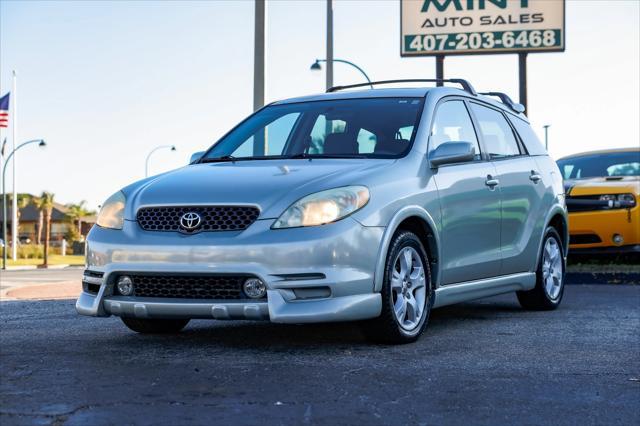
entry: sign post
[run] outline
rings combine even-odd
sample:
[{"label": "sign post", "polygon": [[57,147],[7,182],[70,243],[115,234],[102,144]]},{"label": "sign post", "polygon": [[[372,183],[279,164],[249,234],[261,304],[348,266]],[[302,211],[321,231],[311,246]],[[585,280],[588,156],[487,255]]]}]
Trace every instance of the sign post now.
[{"label": "sign post", "polygon": [[444,56],[449,55],[514,53],[519,54],[520,103],[526,106],[526,55],[531,52],[560,52],[565,50],[565,0],[401,0],[401,33],[400,48],[402,57],[421,56],[436,56],[436,78],[444,78]]}]

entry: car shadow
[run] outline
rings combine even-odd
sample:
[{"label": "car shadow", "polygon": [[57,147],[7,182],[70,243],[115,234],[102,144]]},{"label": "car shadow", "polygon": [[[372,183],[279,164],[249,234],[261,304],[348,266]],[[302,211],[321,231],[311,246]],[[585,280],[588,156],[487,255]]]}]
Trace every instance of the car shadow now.
[{"label": "car shadow", "polygon": [[[126,340],[157,342],[171,346],[195,345],[206,347],[228,348],[254,350],[258,348],[273,352],[315,350],[319,347],[339,349],[343,348],[356,349],[360,347],[370,347],[373,343],[365,338],[358,322],[311,324],[277,324],[264,321],[226,321],[192,320],[185,330],[169,339],[164,335],[142,335],[131,332],[127,335]],[[508,321],[507,317],[514,313],[524,312],[515,301],[479,301],[465,303],[432,310],[427,333],[432,336],[447,333],[458,327],[465,327],[475,321]]]},{"label": "car shadow", "polygon": [[[135,347],[145,346],[149,350],[160,348],[180,350],[190,347],[214,350],[227,348],[278,352],[287,351],[315,351],[320,347],[337,351],[370,347],[373,343],[365,339],[358,322],[311,324],[277,324],[266,321],[235,321],[193,320],[182,332],[171,335],[144,335],[128,330],[117,317],[103,318],[80,317],[75,313],[74,300],[24,301],[2,302],[1,319],[8,324],[24,320],[25,314],[35,317],[47,316],[63,323],[61,328],[82,335],[90,332],[93,344],[99,341],[124,350],[131,345]],[[445,307],[432,310],[425,338],[436,337],[465,329],[479,322],[510,322],[509,316],[528,314],[519,307],[514,295],[504,295]],[[5,309],[12,305],[16,309]],[[13,317],[11,310],[18,315]]]}]

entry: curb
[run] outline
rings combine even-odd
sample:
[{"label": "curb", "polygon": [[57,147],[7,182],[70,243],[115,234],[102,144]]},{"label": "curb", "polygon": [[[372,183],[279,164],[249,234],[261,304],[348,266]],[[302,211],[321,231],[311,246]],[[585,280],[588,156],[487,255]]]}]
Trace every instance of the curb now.
[{"label": "curb", "polygon": [[611,272],[567,272],[565,275],[565,284],[569,284],[573,285],[578,284],[613,285],[640,285],[640,272],[634,272],[629,273]]},{"label": "curb", "polygon": [[13,265],[7,266],[6,270],[9,271],[31,270],[54,269],[73,269],[84,268],[84,265],[80,264],[57,264],[55,265],[50,265],[46,268],[44,268],[40,265]]}]

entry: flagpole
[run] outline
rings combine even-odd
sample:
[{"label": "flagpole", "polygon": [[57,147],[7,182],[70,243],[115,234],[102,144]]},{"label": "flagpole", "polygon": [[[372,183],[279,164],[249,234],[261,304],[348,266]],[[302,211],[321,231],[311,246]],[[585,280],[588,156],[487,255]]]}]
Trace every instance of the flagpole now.
[{"label": "flagpole", "polygon": [[[17,212],[17,196],[16,173],[16,165],[17,157],[14,153],[12,167],[13,180],[12,215],[12,260],[17,260],[18,233]],[[12,119],[12,147],[14,151],[17,146],[17,140],[18,134],[17,129],[18,125],[17,112],[17,92],[16,71],[13,69],[12,80],[12,89],[11,93],[12,101],[12,109],[13,113],[11,117]]]}]

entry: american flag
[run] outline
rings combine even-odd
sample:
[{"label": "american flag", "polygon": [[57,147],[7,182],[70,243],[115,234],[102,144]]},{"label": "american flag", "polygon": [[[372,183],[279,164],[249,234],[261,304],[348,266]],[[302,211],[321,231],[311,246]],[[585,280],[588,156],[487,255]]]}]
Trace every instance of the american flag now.
[{"label": "american flag", "polygon": [[4,97],[0,98],[0,128],[7,128],[8,126],[9,108],[9,103],[10,93],[7,93]]}]

